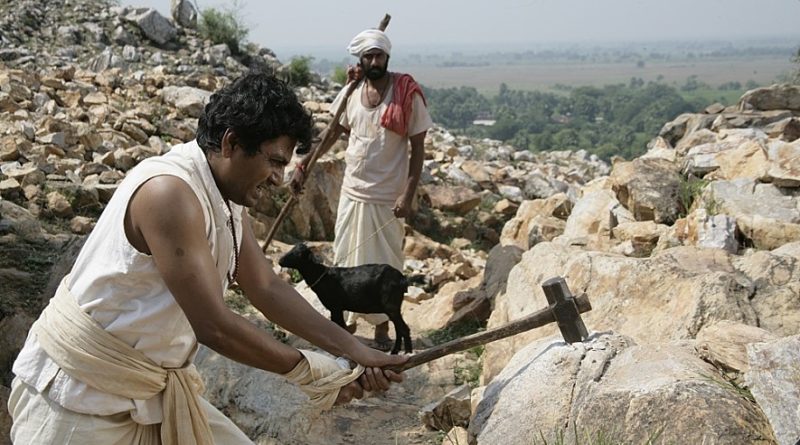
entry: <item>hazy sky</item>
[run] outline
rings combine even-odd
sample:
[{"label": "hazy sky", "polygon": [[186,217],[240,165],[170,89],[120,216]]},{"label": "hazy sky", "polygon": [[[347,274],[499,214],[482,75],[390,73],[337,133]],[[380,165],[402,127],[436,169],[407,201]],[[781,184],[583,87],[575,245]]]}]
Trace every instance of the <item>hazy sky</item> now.
[{"label": "hazy sky", "polygon": [[[498,50],[507,44],[515,46],[526,43],[569,42],[647,41],[683,39],[702,40],[725,40],[768,37],[793,37],[800,43],[800,0],[492,0],[488,1],[445,0],[364,1],[338,0],[313,1],[291,0],[278,1],[246,0],[241,3],[241,16],[250,29],[248,40],[272,49],[282,58],[298,53],[309,53],[310,49],[341,49],[341,57],[347,57],[345,48],[351,37],[364,28],[376,26],[386,12],[393,16],[387,31],[395,49],[419,50],[478,44]],[[121,0],[123,5],[154,7],[165,15],[169,14],[169,0]],[[196,0],[198,7],[230,7],[234,2],[218,0]]]}]

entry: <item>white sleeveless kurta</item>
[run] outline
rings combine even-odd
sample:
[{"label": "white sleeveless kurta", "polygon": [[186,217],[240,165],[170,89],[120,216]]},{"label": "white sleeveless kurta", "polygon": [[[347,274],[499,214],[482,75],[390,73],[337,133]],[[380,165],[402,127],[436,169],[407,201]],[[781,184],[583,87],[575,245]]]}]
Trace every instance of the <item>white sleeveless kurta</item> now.
[{"label": "white sleeveless kurta", "polygon": [[[203,224],[209,245],[222,285],[220,296],[228,285],[227,274],[233,270],[233,239],[229,224],[231,214],[215,183],[205,155],[195,141],[173,147],[166,155],[147,159],[130,171],[115,193],[83,247],[70,273],[69,287],[79,306],[111,334],[143,353],[155,363],[166,368],[182,367],[194,358],[198,342],[187,319],[161,277],[151,256],[139,252],[129,243],[124,231],[123,221],[131,196],[146,181],[156,176],[171,175],[180,178],[192,188],[203,209],[204,221],[186,221],[185,224]],[[67,409],[80,413],[105,416],[129,411],[133,420],[141,424],[161,423],[162,418],[161,395],[145,400],[133,400],[102,392],[66,375],[47,355],[39,345],[35,334],[30,333],[13,366],[13,372],[21,380],[52,400]],[[237,246],[241,245],[242,207],[231,203]]]}]

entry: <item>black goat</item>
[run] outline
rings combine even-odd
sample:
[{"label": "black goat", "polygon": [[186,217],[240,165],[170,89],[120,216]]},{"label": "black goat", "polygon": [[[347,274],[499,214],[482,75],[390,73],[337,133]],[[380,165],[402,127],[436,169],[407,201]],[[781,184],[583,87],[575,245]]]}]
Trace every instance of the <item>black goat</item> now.
[{"label": "black goat", "polygon": [[386,264],[368,264],[355,267],[328,267],[319,262],[309,247],[303,243],[299,243],[279,259],[279,266],[297,269],[306,282],[316,294],[322,303],[331,312],[331,320],[344,328],[345,324],[343,310],[361,313],[385,313],[394,324],[396,338],[391,354],[397,354],[404,342],[406,354],[412,352],[410,329],[403,319],[401,313],[401,305],[409,284],[403,273]]}]

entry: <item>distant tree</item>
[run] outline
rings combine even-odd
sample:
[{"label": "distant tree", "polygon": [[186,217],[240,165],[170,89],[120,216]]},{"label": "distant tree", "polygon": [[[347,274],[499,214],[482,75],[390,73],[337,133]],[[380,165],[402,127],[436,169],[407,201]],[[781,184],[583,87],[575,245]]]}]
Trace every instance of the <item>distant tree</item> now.
[{"label": "distant tree", "polygon": [[693,75],[688,76],[685,82],[681,87],[681,90],[689,92],[690,91],[694,91],[700,88],[700,84],[701,84],[698,80],[697,75],[693,74]]},{"label": "distant tree", "polygon": [[213,8],[206,8],[201,11],[200,22],[198,26],[199,31],[202,36],[216,44],[226,44],[233,54],[239,54],[240,48],[249,32],[240,16],[239,12],[241,5],[235,1],[233,7],[224,10],[220,10]]},{"label": "distant tree", "polygon": [[621,151],[619,147],[611,143],[603,143],[595,148],[593,151],[596,155],[602,159],[606,160],[610,160],[611,157],[615,155],[619,155]]},{"label": "distant tree", "polygon": [[345,67],[341,66],[336,66],[332,75],[331,80],[342,85],[344,85],[347,81],[347,71]]},{"label": "distant tree", "polygon": [[313,57],[309,56],[296,56],[298,57],[293,57],[288,65],[288,83],[294,86],[308,86],[311,81],[312,77],[310,66]]},{"label": "distant tree", "polygon": [[473,121],[479,116],[492,114],[490,102],[474,88],[470,87],[439,89],[431,89],[422,87],[428,102],[428,107],[435,122],[450,128],[464,129],[472,125]]},{"label": "distant tree", "polygon": [[509,114],[503,114],[496,120],[495,124],[488,129],[488,136],[493,139],[502,140],[508,140],[515,136],[522,126],[514,116]]},{"label": "distant tree", "polygon": [[640,88],[645,84],[644,80],[640,77],[631,77],[631,78],[629,82],[629,87],[634,88]]},{"label": "distant tree", "polygon": [[552,138],[555,150],[576,150],[580,148],[580,137],[577,130],[570,128],[565,128],[554,134]]},{"label": "distant tree", "polygon": [[723,91],[734,91],[741,90],[742,86],[740,82],[736,81],[731,81],[719,85],[716,89]]},{"label": "distant tree", "polygon": [[571,116],[581,118],[587,121],[594,121],[600,109],[600,98],[604,92],[594,87],[580,87],[573,90],[569,97],[569,108],[567,111]]},{"label": "distant tree", "polygon": [[[682,113],[701,109],[707,105],[700,95],[688,103],[673,86],[662,83],[640,81],[638,77],[630,84],[607,85],[601,88],[585,86],[572,88],[568,94],[513,90],[502,83],[497,95],[488,101],[473,88],[424,89],[434,121],[450,128],[461,129],[471,136],[498,139],[532,151],[569,150],[584,149],[605,159],[618,155],[630,159],[643,153],[649,140],[655,136],[664,124]],[[496,119],[492,127],[480,127],[472,125],[475,116],[488,114]]]}]

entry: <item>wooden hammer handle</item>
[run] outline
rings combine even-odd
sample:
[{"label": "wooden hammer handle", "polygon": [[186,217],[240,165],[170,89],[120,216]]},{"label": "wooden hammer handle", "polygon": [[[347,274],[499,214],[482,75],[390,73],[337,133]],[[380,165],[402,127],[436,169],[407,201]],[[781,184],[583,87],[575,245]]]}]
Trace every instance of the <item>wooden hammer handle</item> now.
[{"label": "wooden hammer handle", "polygon": [[[411,356],[404,364],[398,367],[391,367],[385,368],[397,372],[407,370],[447,355],[482,345],[555,322],[556,320],[550,308],[545,308],[527,316],[509,323],[503,326],[490,330],[474,334],[433,347]],[[579,313],[591,311],[591,304],[586,294],[574,298]]]}]

